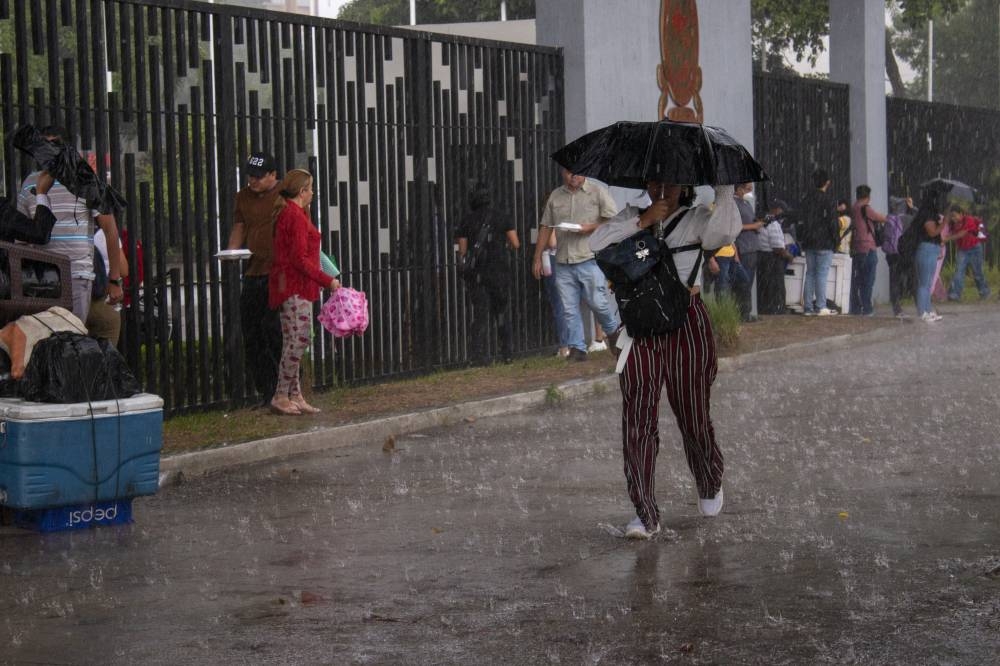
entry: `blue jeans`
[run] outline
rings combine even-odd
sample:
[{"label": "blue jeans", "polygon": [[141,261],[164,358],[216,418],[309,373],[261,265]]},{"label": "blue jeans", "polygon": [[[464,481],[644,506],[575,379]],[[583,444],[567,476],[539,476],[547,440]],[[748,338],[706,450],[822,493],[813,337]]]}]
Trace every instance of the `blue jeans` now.
[{"label": "blue jeans", "polygon": [[606,278],[594,259],[574,264],[559,264],[555,271],[556,284],[562,304],[567,337],[566,346],[586,352],[580,303],[582,298],[595,314],[602,329],[609,334],[617,330],[620,324],[610,304]]},{"label": "blue jeans", "polygon": [[852,254],[852,275],[850,291],[850,303],[849,310],[850,314],[861,314],[865,315],[872,314],[874,310],[872,300],[872,294],[875,281],[878,258],[877,250],[874,249],[865,254]]},{"label": "blue jeans", "polygon": [[826,289],[827,279],[833,256],[832,250],[805,250],[806,270],[804,281],[804,312],[816,312],[820,309],[826,308]]},{"label": "blue jeans", "polygon": [[542,277],[543,285],[552,310],[553,318],[555,325],[557,342],[560,347],[567,347],[567,332],[562,303],[556,282],[557,264],[552,260],[552,275]]},{"label": "blue jeans", "polygon": [[990,290],[983,273],[983,247],[981,243],[968,250],[958,250],[956,256],[956,267],[949,291],[949,298],[956,300],[960,299],[964,290],[965,275],[967,266],[971,268],[980,297],[985,298],[989,296]]},{"label": "blue jeans", "polygon": [[919,316],[932,311],[930,296],[940,248],[939,244],[927,242],[921,242],[918,246],[915,259],[917,275],[916,305]]}]

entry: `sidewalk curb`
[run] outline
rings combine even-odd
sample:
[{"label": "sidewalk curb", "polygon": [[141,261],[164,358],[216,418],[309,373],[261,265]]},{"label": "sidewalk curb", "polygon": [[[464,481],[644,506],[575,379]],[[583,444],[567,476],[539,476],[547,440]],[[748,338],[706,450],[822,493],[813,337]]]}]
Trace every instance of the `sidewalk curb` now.
[{"label": "sidewalk curb", "polygon": [[[160,465],[160,488],[179,482],[184,475],[199,475],[233,466],[261,462],[279,457],[381,442],[392,436],[404,435],[435,427],[448,426],[468,420],[508,414],[544,405],[551,395],[552,388],[472,401],[422,411],[380,418],[364,422],[324,428],[205,450],[162,457]],[[847,334],[719,359],[719,371],[731,371],[759,358],[812,348],[821,345],[831,348],[845,346],[850,341],[874,341],[893,332],[894,327],[890,326],[859,335]],[[616,374],[596,378],[572,380],[554,387],[560,399],[572,400],[594,394],[614,391],[619,383]]]}]

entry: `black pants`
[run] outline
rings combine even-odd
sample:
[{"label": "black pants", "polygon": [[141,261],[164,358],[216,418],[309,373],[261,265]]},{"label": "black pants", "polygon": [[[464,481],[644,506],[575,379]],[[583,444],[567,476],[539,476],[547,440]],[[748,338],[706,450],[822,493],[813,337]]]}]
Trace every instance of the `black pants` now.
[{"label": "black pants", "polygon": [[757,297],[758,313],[763,314],[783,314],[785,307],[785,261],[782,257],[771,252],[759,252],[758,256],[757,275]]},{"label": "black pants", "polygon": [[282,335],[279,312],[268,307],[268,276],[246,276],[243,280],[240,304],[241,308],[241,319],[244,341],[246,365],[254,386],[261,396],[264,403],[269,403],[274,396],[282,347]]},{"label": "black pants", "polygon": [[894,314],[902,313],[901,299],[912,294],[914,282],[913,275],[913,262],[904,260],[899,254],[887,254],[886,258],[889,269],[889,277],[890,299]]},{"label": "black pants", "polygon": [[495,321],[499,338],[501,358],[505,361],[512,359],[513,349],[512,327],[510,321],[510,304],[507,284],[497,284],[486,281],[468,283],[472,307],[471,338],[469,345],[470,359],[477,364],[487,364],[493,359],[490,350],[491,344],[490,324]]},{"label": "black pants", "polygon": [[757,270],[759,252],[747,252],[740,254],[740,262],[746,271],[749,277],[748,282],[736,286],[734,292],[740,311],[742,320],[747,322],[750,318],[752,310],[752,295],[754,287],[754,280]]}]

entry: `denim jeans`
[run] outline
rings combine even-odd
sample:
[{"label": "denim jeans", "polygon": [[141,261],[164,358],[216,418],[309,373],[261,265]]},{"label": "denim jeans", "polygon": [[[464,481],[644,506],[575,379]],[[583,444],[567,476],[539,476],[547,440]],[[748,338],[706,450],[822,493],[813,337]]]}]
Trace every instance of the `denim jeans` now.
[{"label": "denim jeans", "polygon": [[806,270],[804,281],[804,312],[816,312],[820,309],[826,308],[826,290],[827,278],[832,261],[833,254],[832,250],[805,250]]},{"label": "denim jeans", "polygon": [[555,276],[558,270],[558,266],[553,260],[552,265],[552,275],[546,276],[542,278],[545,291],[551,307],[555,326],[557,343],[561,347],[567,346],[567,332],[562,302],[560,298]]},{"label": "denim jeans", "polygon": [[919,316],[931,311],[931,290],[940,250],[940,245],[928,242],[920,242],[916,254],[917,287],[916,292],[916,305]]},{"label": "denim jeans", "polygon": [[980,297],[985,298],[991,293],[983,272],[983,247],[981,243],[968,250],[958,250],[956,254],[956,267],[949,291],[949,298],[956,300],[960,299],[964,290],[965,275],[967,266],[971,268]]},{"label": "denim jeans", "polygon": [[873,313],[872,293],[875,281],[878,258],[877,250],[872,249],[869,253],[852,255],[852,274],[850,292],[850,305],[849,310],[850,314],[865,315]]},{"label": "denim jeans", "polygon": [[580,303],[582,298],[595,314],[602,329],[609,334],[617,330],[620,323],[611,305],[605,276],[597,265],[594,259],[574,264],[559,264],[555,271],[556,284],[562,304],[567,337],[566,346],[586,352],[586,348]]}]

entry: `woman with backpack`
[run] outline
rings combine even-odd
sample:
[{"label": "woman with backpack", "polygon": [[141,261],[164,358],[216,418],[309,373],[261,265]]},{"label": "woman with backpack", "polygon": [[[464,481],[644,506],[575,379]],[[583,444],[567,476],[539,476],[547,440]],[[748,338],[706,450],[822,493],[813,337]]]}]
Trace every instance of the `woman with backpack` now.
[{"label": "woman with backpack", "polygon": [[[929,190],[923,193],[920,206],[907,232],[917,240],[915,254],[915,260],[917,276],[916,305],[918,314],[924,323],[933,323],[943,318],[931,309],[931,292],[941,246],[941,237],[946,221],[942,213],[943,208],[941,200],[942,195],[939,191]],[[901,238],[901,246],[907,245]]]},{"label": "woman with backpack", "polygon": [[710,390],[717,372],[717,358],[710,318],[700,296],[702,255],[732,243],[743,228],[731,185],[715,186],[715,208],[702,205],[693,206],[694,189],[690,186],[651,181],[646,186],[652,204],[644,209],[630,205],[596,229],[590,238],[590,247],[595,253],[651,230],[662,243],[676,283],[667,285],[674,294],[680,288],[679,311],[670,311],[677,327],[661,334],[631,336],[643,328],[628,317],[633,310],[623,306],[622,291],[616,292],[625,327],[609,337],[622,351],[616,368],[623,400],[622,413],[623,456],[627,489],[637,515],[625,528],[626,538],[648,539],[660,531],[660,512],[654,495],[656,458],[659,450],[658,413],[661,394],[665,393],[680,429],[686,458],[697,487],[699,512],[706,516],[717,516],[723,506],[723,456],[715,438],[710,412]]}]

